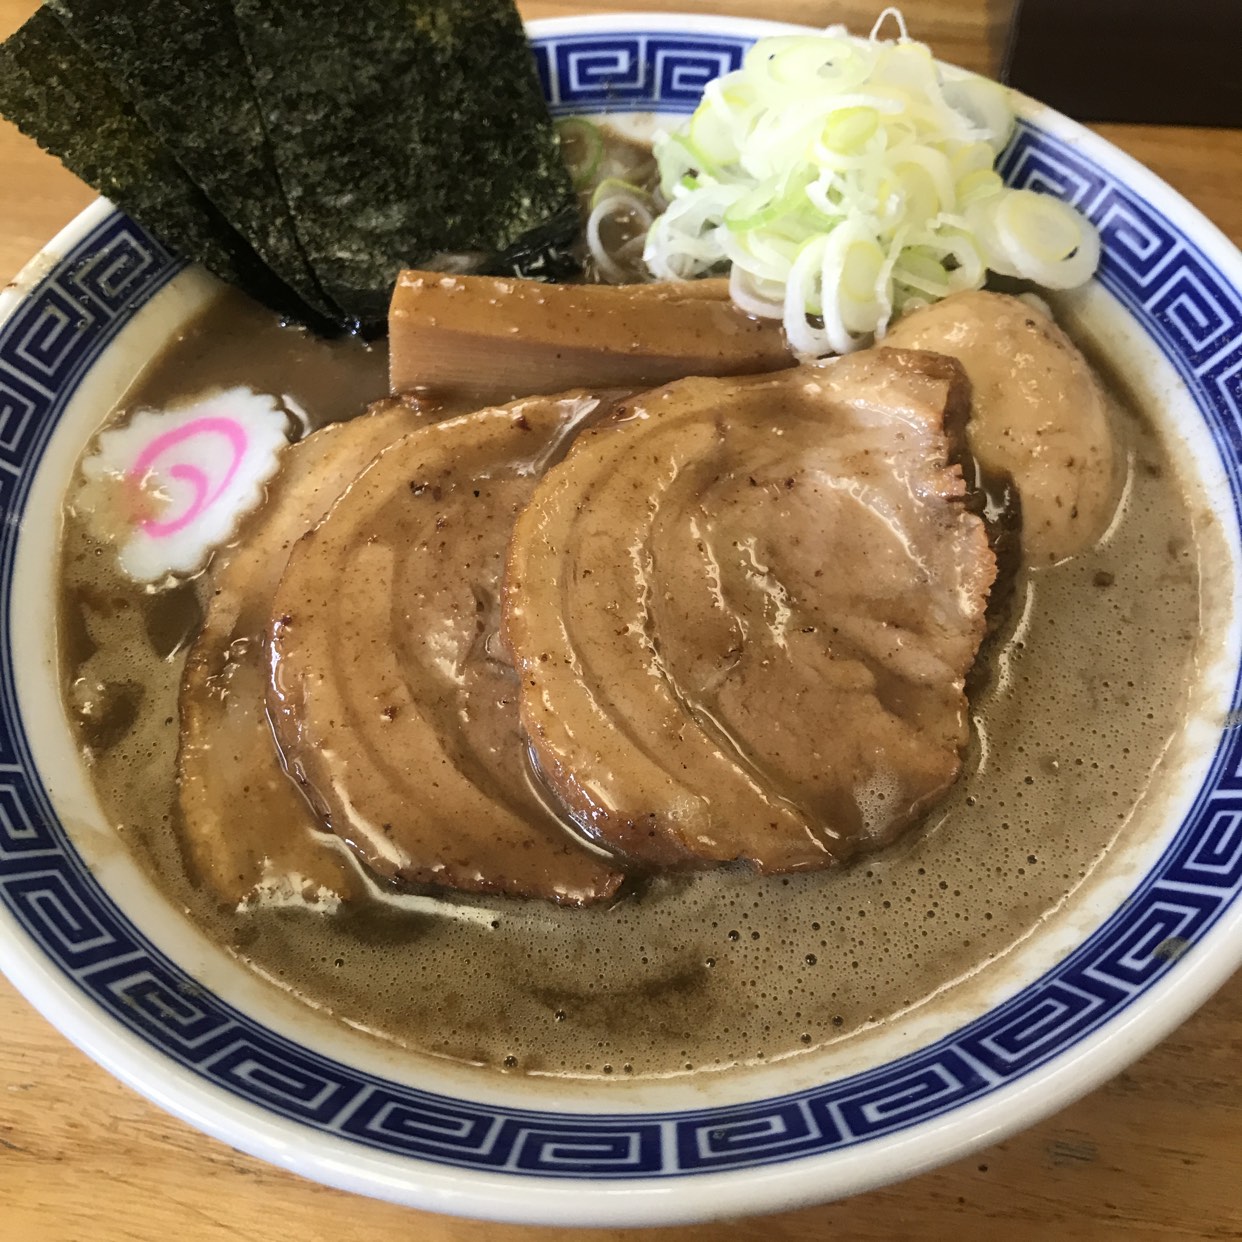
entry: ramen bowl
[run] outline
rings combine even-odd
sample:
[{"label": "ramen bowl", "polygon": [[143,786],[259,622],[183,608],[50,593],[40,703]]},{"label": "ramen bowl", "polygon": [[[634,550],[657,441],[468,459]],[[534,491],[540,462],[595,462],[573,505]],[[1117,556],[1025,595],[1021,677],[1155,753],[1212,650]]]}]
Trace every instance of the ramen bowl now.
[{"label": "ramen bowl", "polygon": [[[89,208],[21,274],[0,305],[0,824],[0,961],[15,984],[54,1025],[120,1079],[204,1132],[314,1180],[425,1209],[526,1222],[641,1226],[773,1210],[840,1197],[928,1169],[1031,1123],[1102,1082],[1169,1032],[1226,979],[1242,959],[1242,736],[1235,728],[1240,660],[1238,548],[1242,547],[1242,257],[1220,233],[1158,179],[1097,137],[1033,101],[1020,100],[1018,128],[1000,164],[1008,182],[1069,200],[1098,225],[1104,253],[1096,281],[1058,304],[1058,312],[1155,417],[1210,508],[1213,557],[1202,604],[1216,640],[1199,664],[1186,722],[1166,753],[1141,832],[1130,832],[1058,909],[972,983],[813,1053],[726,1073],[628,1081],[574,1081],[489,1072],[403,1053],[305,1006],[259,978],[194,929],[129,855],[97,807],[58,696],[55,581],[59,507],[82,445],[139,372],[218,289],[104,201]],[[734,67],[754,39],[791,28],[724,18],[627,16],[532,23],[533,50],[554,113],[673,119],[692,111],[707,80]]]}]

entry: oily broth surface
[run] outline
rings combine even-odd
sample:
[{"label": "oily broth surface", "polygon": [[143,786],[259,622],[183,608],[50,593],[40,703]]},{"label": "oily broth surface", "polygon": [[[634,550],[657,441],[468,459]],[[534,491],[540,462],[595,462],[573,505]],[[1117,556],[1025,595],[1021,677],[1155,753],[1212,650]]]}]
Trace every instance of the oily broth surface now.
[{"label": "oily broth surface", "polygon": [[[1200,625],[1197,558],[1188,499],[1159,439],[1142,418],[1122,419],[1134,462],[1128,505],[1107,546],[1059,567],[1019,577],[1007,624],[988,646],[974,703],[977,737],[963,778],[926,824],[897,845],[843,869],[811,875],[759,878],[739,870],[650,881],[610,908],[566,911],[542,903],[445,897],[393,903],[376,898],[326,916],[288,909],[222,910],[188,872],[178,844],[176,798],[177,697],[184,651],[199,622],[198,584],[149,595],[117,575],[112,557],[70,516],[65,528],[62,645],[67,706],[105,811],[173,899],[199,924],[263,975],[354,1025],[421,1052],[518,1071],[579,1076],[664,1074],[766,1061],[819,1047],[908,1007],[1002,954],[1064,900],[1125,827],[1185,714]],[[384,390],[380,352],[325,346],[274,326],[268,317],[229,296],[151,367],[124,405],[156,404],[223,381],[290,393],[318,423],[352,414]]]}]

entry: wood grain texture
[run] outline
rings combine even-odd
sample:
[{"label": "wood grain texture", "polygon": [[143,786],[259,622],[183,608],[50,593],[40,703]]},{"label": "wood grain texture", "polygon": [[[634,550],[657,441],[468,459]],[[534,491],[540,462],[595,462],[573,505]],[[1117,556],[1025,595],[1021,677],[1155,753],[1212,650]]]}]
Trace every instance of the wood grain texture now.
[{"label": "wood grain texture", "polygon": [[[1167,1041],[1105,1087],[1025,1133],[931,1174],[843,1202],[764,1218],[646,1232],[652,1242],[786,1242],[1004,1238],[1008,1242],[1242,1238],[1242,980],[1240,975]],[[629,1236],[622,1230],[565,1231],[503,1226],[426,1215],[312,1185],[200,1135],[121,1086],[64,1040],[0,980],[0,1240],[6,1242],[236,1242],[360,1242],[382,1237],[437,1242],[522,1242],[560,1238],[596,1242]],[[1235,240],[1242,244],[1242,132],[1108,126],[1099,131],[1172,183]],[[89,191],[5,123],[0,131],[0,279],[7,279],[91,199]],[[1010,5],[989,0],[932,0],[909,7],[913,33],[932,42],[944,57],[982,70],[994,67]],[[646,0],[645,7],[742,14],[821,25],[840,19],[867,26],[878,4],[800,0]],[[634,0],[554,0],[523,5],[530,17],[641,8]],[[32,0],[0,0],[0,36],[14,29],[34,7]]]}]

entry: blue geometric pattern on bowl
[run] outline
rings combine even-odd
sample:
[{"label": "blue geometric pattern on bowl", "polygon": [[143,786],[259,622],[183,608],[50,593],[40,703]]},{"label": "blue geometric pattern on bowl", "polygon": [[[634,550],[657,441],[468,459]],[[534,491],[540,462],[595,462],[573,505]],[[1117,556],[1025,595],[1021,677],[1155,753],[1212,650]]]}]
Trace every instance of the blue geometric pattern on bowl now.
[{"label": "blue geometric pattern on bowl", "polygon": [[534,41],[533,48],[536,64],[551,110],[557,114],[625,109],[688,113],[696,106],[708,80],[739,67],[750,41],[727,36],[691,36],[667,33],[629,33],[609,35],[579,35]]},{"label": "blue geometric pattern on bowl", "polygon": [[[871,1071],[759,1103],[675,1113],[583,1117],[468,1103],[371,1077],[277,1037],[196,984],[136,930],[98,885],[66,837],[33,766],[15,701],[9,615],[21,603],[10,596],[16,534],[30,482],[57,419],[86,370],[135,311],[178,271],[182,264],[126,218],[114,214],[43,279],[0,334],[0,634],[0,899],[63,973],[125,1027],[213,1084],[286,1118],[378,1149],[453,1166],[565,1178],[667,1177],[757,1166],[840,1149],[929,1120],[1021,1077],[1101,1026],[1173,968],[1177,952],[1201,939],[1242,891],[1242,733],[1223,736],[1208,780],[1165,854],[1112,918],[1062,963],[1006,1003],[932,1046]],[[1023,122],[1002,162],[1010,184],[1040,188],[1076,204],[1098,225],[1105,243],[1100,277],[1182,375],[1214,436],[1237,504],[1242,468],[1242,301],[1196,246],[1142,199],[1064,142]],[[688,111],[707,77],[738,64],[747,39],[640,34],[541,38],[534,48],[545,85],[556,109],[598,112],[610,107]]]}]

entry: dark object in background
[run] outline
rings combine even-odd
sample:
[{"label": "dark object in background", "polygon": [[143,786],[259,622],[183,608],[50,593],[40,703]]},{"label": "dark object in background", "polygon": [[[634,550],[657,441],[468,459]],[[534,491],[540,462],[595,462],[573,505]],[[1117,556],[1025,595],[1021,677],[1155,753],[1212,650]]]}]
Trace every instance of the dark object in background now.
[{"label": "dark object in background", "polygon": [[1001,80],[1079,120],[1242,127],[1242,0],[1017,0]]}]

